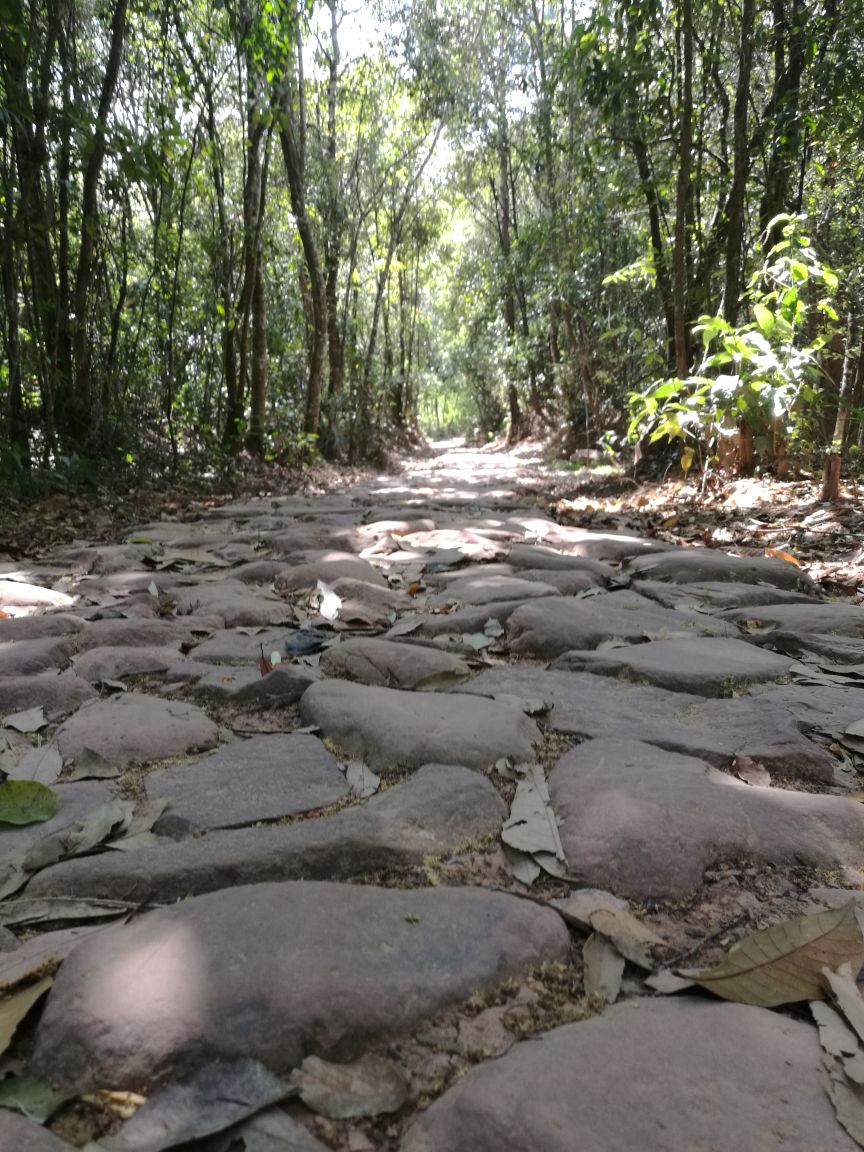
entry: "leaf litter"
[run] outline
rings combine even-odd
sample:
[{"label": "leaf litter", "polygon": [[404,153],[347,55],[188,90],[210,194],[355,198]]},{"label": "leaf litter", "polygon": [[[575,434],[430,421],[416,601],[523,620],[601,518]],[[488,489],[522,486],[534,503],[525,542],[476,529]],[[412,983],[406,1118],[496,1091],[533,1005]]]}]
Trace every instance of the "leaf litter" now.
[{"label": "leaf litter", "polygon": [[313,1056],[307,1057],[299,1068],[291,1074],[291,1083],[297,1089],[304,1104],[317,1113],[331,1119],[342,1119],[374,1116],[397,1112],[408,1099],[408,1081],[399,1067],[391,1061],[377,1055],[368,1055],[350,1064],[334,1064]]}]

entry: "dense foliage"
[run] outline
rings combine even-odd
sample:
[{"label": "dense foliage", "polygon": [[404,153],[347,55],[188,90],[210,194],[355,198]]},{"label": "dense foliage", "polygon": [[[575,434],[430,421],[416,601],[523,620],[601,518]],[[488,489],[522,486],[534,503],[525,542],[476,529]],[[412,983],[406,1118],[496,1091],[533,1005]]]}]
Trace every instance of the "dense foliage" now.
[{"label": "dense foliage", "polygon": [[0,0],[0,199],[2,479],[19,481],[37,466],[60,479],[87,465],[175,469],[252,455],[291,461],[318,450],[335,459],[373,458],[394,438],[415,434],[555,432],[570,450],[623,442],[627,434],[680,443],[681,460],[786,467],[789,459],[827,460],[829,490],[862,442],[864,286],[861,277],[864,90],[859,82],[864,15],[850,0],[598,0],[577,9],[570,1],[382,0],[357,7],[332,0]]}]

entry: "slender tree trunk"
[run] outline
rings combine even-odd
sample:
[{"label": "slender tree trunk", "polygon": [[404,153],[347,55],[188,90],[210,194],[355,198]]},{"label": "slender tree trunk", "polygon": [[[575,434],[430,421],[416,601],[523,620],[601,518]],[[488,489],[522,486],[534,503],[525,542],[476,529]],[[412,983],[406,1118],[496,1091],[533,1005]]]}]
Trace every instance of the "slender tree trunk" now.
[{"label": "slender tree trunk", "polygon": [[74,441],[84,444],[91,437],[91,361],[88,334],[88,298],[92,278],[99,221],[98,186],[107,146],[106,128],[118,80],[126,28],[127,0],[116,0],[111,22],[109,50],[101,90],[95,128],[82,181],[81,227],[78,262],[73,297],[74,316],[72,334],[72,348],[75,367],[74,401],[70,414],[69,431]]},{"label": "slender tree trunk", "polygon": [[265,290],[265,280],[262,263],[259,259],[257,267],[253,294],[252,315],[252,363],[250,403],[250,423],[246,446],[249,452],[260,458],[264,456],[265,446],[268,364],[267,345],[267,320]]},{"label": "slender tree trunk", "polygon": [[679,109],[679,146],[676,200],[674,267],[674,322],[676,373],[683,380],[689,375],[690,367],[688,317],[688,260],[689,252],[687,218],[691,186],[693,97],[693,0],[681,0],[680,28],[681,86]]},{"label": "slender tree trunk", "polygon": [[748,136],[748,102],[750,98],[750,79],[752,66],[756,5],[755,0],[742,0],[741,27],[737,84],[733,116],[733,177],[726,210],[727,221],[725,281],[723,303],[725,320],[733,326],[737,323],[740,295],[742,290],[741,277],[742,248],[744,235],[746,190],[750,167]]},{"label": "slender tree trunk", "polygon": [[[848,317],[842,376],[832,440],[825,459],[821,497],[822,501],[838,500],[840,493],[842,451],[846,436],[857,375],[864,364],[864,344],[861,340],[858,318],[851,310]],[[855,347],[856,340],[860,343]]]}]

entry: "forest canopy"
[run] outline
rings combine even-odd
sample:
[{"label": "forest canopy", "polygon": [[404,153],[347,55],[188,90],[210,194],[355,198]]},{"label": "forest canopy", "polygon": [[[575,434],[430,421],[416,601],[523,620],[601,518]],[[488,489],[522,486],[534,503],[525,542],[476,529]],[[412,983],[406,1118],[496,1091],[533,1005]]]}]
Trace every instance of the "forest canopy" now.
[{"label": "forest canopy", "polygon": [[791,460],[826,469],[826,492],[836,491],[841,465],[856,468],[864,435],[862,236],[864,10],[851,0],[592,0],[588,3],[451,0],[0,0],[0,461],[0,482],[15,484],[38,472],[69,478],[80,468],[180,470],[251,456],[281,461],[377,459],[388,444],[429,435],[556,435],[565,449],[619,450],[627,440],[671,445],[684,471],[710,463],[785,473]]}]

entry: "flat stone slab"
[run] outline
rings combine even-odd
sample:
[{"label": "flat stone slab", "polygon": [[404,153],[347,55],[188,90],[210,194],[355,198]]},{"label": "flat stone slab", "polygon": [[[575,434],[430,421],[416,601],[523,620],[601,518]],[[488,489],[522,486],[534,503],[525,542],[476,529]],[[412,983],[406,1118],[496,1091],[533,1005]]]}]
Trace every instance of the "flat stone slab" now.
[{"label": "flat stone slab", "polygon": [[434,761],[480,768],[491,766],[500,757],[509,756],[518,762],[535,759],[533,744],[541,738],[537,725],[521,712],[489,701],[484,702],[436,692],[412,693],[331,680],[312,684],[300,702],[301,715],[305,723],[318,725],[323,735],[350,754],[361,757],[373,768],[415,767]]},{"label": "flat stone slab", "polygon": [[636,740],[610,738],[585,742],[562,757],[549,776],[549,791],[570,873],[592,886],[601,886],[628,898],[680,899],[701,888],[705,869],[721,863],[748,860],[777,865],[804,862],[812,866],[860,865],[864,826],[864,806],[850,799],[782,789],[751,786],[692,757],[682,756]]},{"label": "flat stone slab", "polygon": [[769,605],[763,607],[731,610],[723,613],[724,618],[744,626],[750,633],[779,631],[800,634],[808,633],[837,636],[841,638],[864,637],[864,607],[844,603],[812,603],[805,604]]},{"label": "flat stone slab", "polygon": [[757,647],[744,641],[720,637],[692,637],[682,640],[660,640],[598,652],[568,652],[554,661],[553,668],[616,676],[677,691],[712,697],[723,697],[740,693],[753,683],[776,680],[786,675],[794,660]]},{"label": "flat stone slab", "polygon": [[72,1146],[57,1137],[49,1130],[37,1123],[17,1113],[4,1109],[0,1113],[0,1148],[13,1152],[69,1152]]},{"label": "flat stone slab", "polygon": [[97,698],[97,694],[90,684],[70,671],[59,673],[50,671],[30,676],[0,676],[0,714],[25,710],[42,705],[47,716],[57,717],[74,711],[83,704]]},{"label": "flat stone slab", "polygon": [[25,609],[33,612],[49,609],[57,609],[72,606],[75,602],[75,598],[63,593],[34,584],[0,577],[0,609]]},{"label": "flat stone slab", "polygon": [[[728,768],[736,756],[747,756],[763,764],[774,776],[834,783],[835,759],[822,747],[805,738],[782,698],[774,705],[766,698],[712,699],[580,673],[519,667],[501,667],[485,672],[453,692],[477,694],[514,701],[541,698],[553,706],[543,721],[554,731],[584,739],[617,736],[642,740],[668,750],[699,757],[718,768]],[[766,694],[782,690],[771,687]]]},{"label": "flat stone slab", "polygon": [[62,725],[56,736],[57,745],[64,759],[74,758],[87,748],[119,767],[132,763],[146,763],[214,748],[218,742],[218,731],[215,724],[197,707],[176,701],[166,701],[140,694],[128,693],[110,700],[98,701],[83,707]]},{"label": "flat stone slab", "polygon": [[467,768],[427,764],[405,781],[355,805],[331,815],[299,821],[291,825],[216,831],[179,842],[167,840],[155,847],[126,852],[113,852],[64,862],[34,876],[27,888],[28,895],[116,898],[140,903],[145,900],[169,901],[226,888],[268,881],[323,879],[342,880],[383,869],[420,865],[428,856],[446,856],[498,830],[508,810],[487,777]]},{"label": "flat stone slab", "polygon": [[668,549],[668,545],[652,539],[628,533],[607,532],[560,525],[548,519],[534,518],[521,521],[526,531],[535,533],[539,540],[561,552],[574,556],[615,564],[646,553],[660,552]]},{"label": "flat stone slab", "polygon": [[218,622],[225,628],[275,625],[292,622],[294,614],[291,607],[278,597],[260,592],[251,592],[248,586],[239,581],[226,581],[207,584],[201,583],[188,590],[176,589],[176,612],[179,617],[194,615]]},{"label": "flat stone slab", "polygon": [[457,682],[460,677],[469,678],[472,672],[466,661],[455,655],[417,644],[369,638],[348,639],[326,650],[321,657],[318,668],[323,675],[368,685],[412,690],[427,684]]},{"label": "flat stone slab", "polygon": [[314,736],[277,734],[236,741],[197,761],[151,773],[145,778],[144,785],[148,799],[167,798],[171,806],[154,829],[159,834],[178,837],[194,831],[236,827],[264,820],[273,820],[327,806],[348,795],[349,789],[335,759]]},{"label": "flat stone slab", "polygon": [[553,587],[562,595],[573,596],[590,588],[604,588],[606,583],[591,572],[577,569],[571,571],[546,568],[536,569],[518,569],[518,575],[525,581],[536,582]]},{"label": "flat stone slab", "polygon": [[844,733],[849,726],[864,719],[864,692],[860,688],[789,683],[780,685],[755,685],[748,692],[748,696],[772,707],[784,707],[791,713],[804,731],[814,731],[830,735]]},{"label": "flat stone slab", "polygon": [[401,1034],[425,1017],[543,961],[567,959],[570,935],[556,912],[504,894],[469,888],[404,891],[327,883],[260,884],[190,899],[175,907],[150,912],[126,925],[112,926],[74,951],[60,968],[37,1031],[33,1068],[81,1092],[105,1086],[143,1090],[216,1059],[256,1058],[278,1075],[299,1064],[308,1053],[342,1061],[358,1056],[372,1039]]},{"label": "flat stone slab", "polygon": [[[526,603],[522,598],[518,600],[496,601],[488,604],[467,606],[451,612],[419,614],[419,625],[411,636],[432,638],[451,636],[459,638],[464,634],[482,631],[487,620],[491,618],[503,623],[518,609]],[[386,634],[385,638],[403,635],[400,631],[402,624],[400,620],[395,628]],[[562,597],[555,597],[556,602]]]},{"label": "flat stone slab", "polygon": [[220,629],[196,645],[191,652],[191,656],[194,661],[217,664],[242,665],[258,666],[262,648],[267,656],[277,649],[285,659],[285,645],[287,640],[297,634],[293,630],[283,627],[278,628]]},{"label": "flat stone slab", "polygon": [[274,587],[281,592],[292,592],[307,588],[316,589],[319,579],[331,586],[335,580],[342,578],[350,578],[385,587],[386,581],[376,568],[367,561],[355,556],[330,559],[322,558],[311,562],[284,568],[274,581]]},{"label": "flat stone slab", "polygon": [[587,1021],[569,1024],[516,1045],[507,1055],[474,1068],[421,1115],[401,1143],[401,1152],[502,1152],[635,1152],[712,1152],[721,1148],[763,1152],[855,1152],[857,1145],[838,1124],[829,1097],[816,1028],[760,1008],[685,998],[628,1000]]},{"label": "flat stone slab", "polygon": [[683,584],[671,584],[662,580],[641,579],[633,581],[633,590],[669,608],[699,605],[707,611],[716,612],[730,609],[782,604],[814,603],[813,594],[776,587],[768,584],[744,583],[733,581],[696,581]]},{"label": "flat stone slab", "polygon": [[738,583],[762,583],[795,591],[815,591],[815,585],[806,573],[794,565],[782,560],[766,557],[737,557],[714,549],[696,548],[681,548],[647,556],[635,557],[627,569],[635,576],[684,584],[693,582],[718,581],[730,581]]},{"label": "flat stone slab", "polygon": [[154,619],[109,619],[90,622],[76,641],[78,650],[83,652],[98,647],[171,647],[179,649],[181,644],[192,639],[192,621]]},{"label": "flat stone slab", "polygon": [[192,693],[194,697],[218,703],[267,707],[295,703],[317,678],[317,673],[311,668],[287,664],[280,665],[262,677],[260,667],[241,667],[217,668],[206,672],[193,684]]},{"label": "flat stone slab", "polygon": [[0,645],[13,641],[32,640],[75,634],[88,627],[83,619],[70,613],[55,612],[43,615],[4,619],[0,619]]},{"label": "flat stone slab", "polygon": [[68,830],[95,808],[110,799],[112,790],[109,782],[97,780],[87,780],[78,782],[52,785],[59,799],[57,811],[48,821],[24,826],[0,825],[0,874],[5,873],[5,869],[21,860],[31,846],[40,840]]},{"label": "flat stone slab", "polygon": [[584,598],[552,597],[521,606],[509,616],[507,630],[511,651],[516,655],[549,660],[572,649],[593,649],[606,640],[617,639],[629,642],[678,636],[726,636],[738,635],[737,627],[716,620],[704,614],[662,608],[648,599],[630,591],[621,591]]},{"label": "flat stone slab", "polygon": [[118,680],[141,675],[162,673],[177,663],[178,657],[177,649],[172,647],[96,647],[82,654],[74,660],[73,667],[75,675],[91,683],[95,683],[107,680]]},{"label": "flat stone slab", "polygon": [[504,575],[491,575],[475,574],[448,582],[446,590],[431,597],[429,601],[431,607],[438,608],[453,604],[470,604],[483,605],[499,601],[526,600],[543,597],[560,595],[558,589],[552,585]]},{"label": "flat stone slab", "polygon": [[540,544],[532,545],[514,542],[507,556],[508,563],[522,574],[522,569],[535,570],[541,569],[550,572],[584,573],[593,577],[596,584],[605,584],[616,573],[616,569],[602,561],[561,552]]}]

